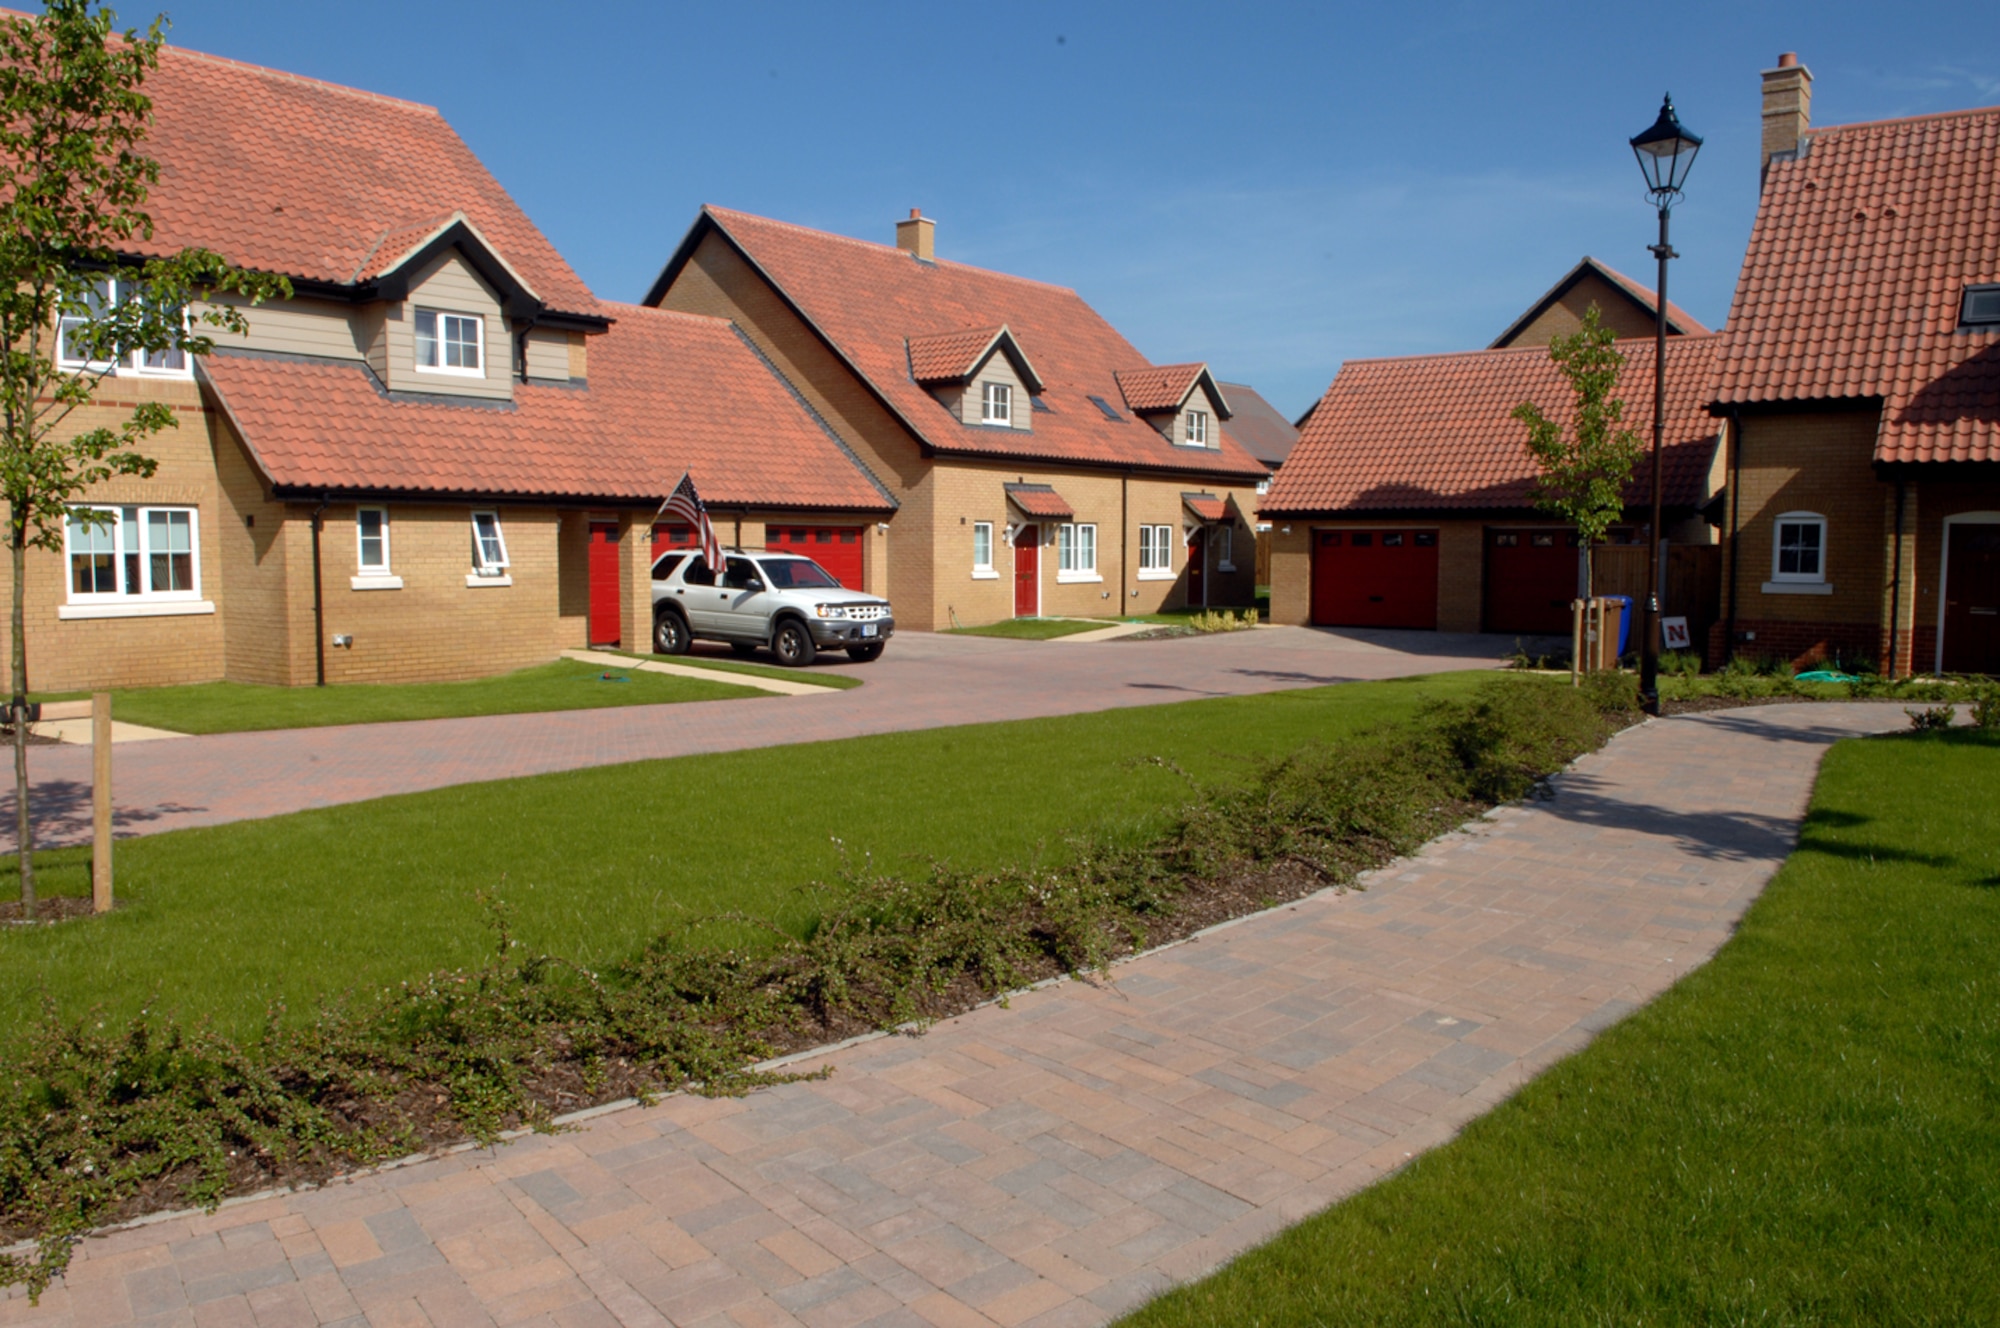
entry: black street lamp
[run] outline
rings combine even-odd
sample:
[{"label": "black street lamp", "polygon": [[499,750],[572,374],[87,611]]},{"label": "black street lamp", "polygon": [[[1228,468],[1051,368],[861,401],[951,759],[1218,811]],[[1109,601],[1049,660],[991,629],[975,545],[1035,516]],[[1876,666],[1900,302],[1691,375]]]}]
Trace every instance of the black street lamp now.
[{"label": "black street lamp", "polygon": [[1669,217],[1703,140],[1680,126],[1670,95],[1665,97],[1656,123],[1630,142],[1658,211],[1659,241],[1649,248],[1657,259],[1656,312],[1655,404],[1651,473],[1651,516],[1648,531],[1648,584],[1641,638],[1640,685],[1642,705],[1647,714],[1660,714],[1657,678],[1660,642],[1659,558],[1662,528],[1662,453],[1665,418],[1667,299],[1668,260],[1678,256],[1669,244]]}]

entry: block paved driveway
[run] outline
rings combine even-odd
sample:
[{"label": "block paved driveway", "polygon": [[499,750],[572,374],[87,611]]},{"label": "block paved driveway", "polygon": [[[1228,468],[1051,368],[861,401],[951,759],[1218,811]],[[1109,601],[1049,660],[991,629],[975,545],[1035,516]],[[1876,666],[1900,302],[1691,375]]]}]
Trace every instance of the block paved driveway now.
[{"label": "block paved driveway", "polygon": [[[1019,641],[913,633],[895,638],[881,661],[860,667],[841,657],[823,668],[864,676],[867,686],[815,695],[218,735],[119,746],[113,782],[118,833],[128,835],[253,818],[451,785],[658,758],[979,722],[1000,721],[1495,665],[1513,649],[1513,638],[1430,633],[1276,628],[1199,638],[1088,644]],[[87,843],[90,833],[90,752],[87,747],[51,746],[30,749],[38,844]],[[0,804],[0,853],[13,851],[11,782]]]},{"label": "block paved driveway", "polygon": [[437,1158],[310,1192],[242,1201],[213,1215],[184,1215],[83,1241],[69,1277],[32,1309],[18,1290],[0,1302],[0,1324],[457,1325],[1039,1325],[1095,1324],[1211,1267],[1432,1146],[1713,953],[1793,844],[1821,754],[1836,738],[1905,725],[1896,705],[1777,706],[1654,722],[1622,735],[1558,780],[1554,799],[1507,808],[1374,877],[1365,893],[1317,896],[1116,967],[1108,984],[1055,984],[942,1024],[922,1037],[875,1039],[818,1057],[834,1074],[721,1102],[681,1097],[600,1115],[570,1133]]}]

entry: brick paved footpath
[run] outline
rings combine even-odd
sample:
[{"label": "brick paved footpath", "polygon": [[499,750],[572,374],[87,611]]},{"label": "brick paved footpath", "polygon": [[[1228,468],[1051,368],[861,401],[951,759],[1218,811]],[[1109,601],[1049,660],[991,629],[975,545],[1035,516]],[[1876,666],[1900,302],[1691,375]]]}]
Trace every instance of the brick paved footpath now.
[{"label": "brick paved footpath", "polygon": [[211,1215],[185,1215],[83,1241],[69,1277],[32,1310],[18,1291],[0,1302],[0,1324],[401,1325],[1056,1325],[1095,1324],[1223,1261],[1435,1144],[1713,953],[1792,845],[1821,754],[1835,738],[1905,725],[1893,704],[1777,706],[1655,722],[1626,733],[1559,779],[1553,800],[1508,808],[1377,876],[1364,893],[1320,895],[1116,967],[1109,984],[1059,983],[942,1024],[922,1037],[876,1039],[822,1056],[833,1076],[724,1101],[678,1098],[598,1116],[573,1132],[429,1160],[311,1192],[241,1202]]},{"label": "brick paved footpath", "polygon": [[[217,735],[120,746],[113,780],[118,834],[129,835],[253,818],[459,784],[641,760],[962,724],[1027,718],[1459,669],[1492,668],[1513,648],[1512,638],[1405,632],[1335,632],[1277,628],[1202,638],[1086,645],[920,634],[898,637],[881,660],[862,667],[840,657],[819,670],[865,677],[863,688],[792,698],[779,697]],[[53,746],[30,749],[38,844],[87,843],[91,832],[90,751],[85,747]],[[14,849],[11,782],[0,799],[0,853]]]}]

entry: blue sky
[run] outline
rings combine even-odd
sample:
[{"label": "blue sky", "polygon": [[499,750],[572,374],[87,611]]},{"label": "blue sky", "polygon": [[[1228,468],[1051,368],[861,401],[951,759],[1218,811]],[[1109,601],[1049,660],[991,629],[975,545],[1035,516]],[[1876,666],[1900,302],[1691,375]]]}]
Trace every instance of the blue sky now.
[{"label": "blue sky", "polygon": [[[1757,200],[1758,72],[1792,49],[1815,74],[1814,122],[1828,124],[2000,103],[2000,6],[1975,4],[1424,4],[1220,6],[1191,4],[629,3],[187,0],[169,9],[174,43],[437,105],[601,296],[637,300],[704,201],[884,241],[912,205],[937,218],[940,255],[1075,287],[1154,361],[1208,360],[1223,378],[1250,381],[1291,415],[1314,401],[1343,359],[1482,346],[1586,252],[1650,284],[1653,218],[1625,140],[1650,124],[1666,89],[1706,144],[1675,217],[1672,297],[1710,324],[1722,323]],[[131,6],[120,20],[140,22],[157,11]]]}]

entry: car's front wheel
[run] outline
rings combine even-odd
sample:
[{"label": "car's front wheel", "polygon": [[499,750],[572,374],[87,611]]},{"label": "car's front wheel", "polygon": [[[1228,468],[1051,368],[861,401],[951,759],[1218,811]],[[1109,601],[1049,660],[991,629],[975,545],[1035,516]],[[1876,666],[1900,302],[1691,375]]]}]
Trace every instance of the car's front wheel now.
[{"label": "car's front wheel", "polygon": [[788,619],[779,626],[772,640],[772,650],[781,664],[793,667],[803,667],[811,664],[816,657],[816,648],[809,631],[804,624],[794,619]]},{"label": "car's front wheel", "polygon": [[867,643],[848,647],[848,653],[851,659],[860,663],[867,663],[876,660],[883,654],[886,643],[880,642]]},{"label": "car's front wheel", "polygon": [[679,655],[687,653],[691,646],[691,635],[685,622],[677,611],[663,608],[656,616],[654,630],[654,644],[656,652],[663,655]]}]

